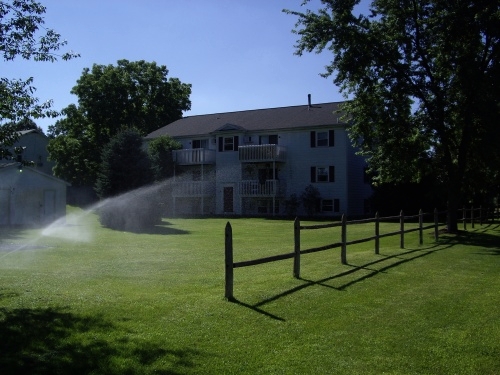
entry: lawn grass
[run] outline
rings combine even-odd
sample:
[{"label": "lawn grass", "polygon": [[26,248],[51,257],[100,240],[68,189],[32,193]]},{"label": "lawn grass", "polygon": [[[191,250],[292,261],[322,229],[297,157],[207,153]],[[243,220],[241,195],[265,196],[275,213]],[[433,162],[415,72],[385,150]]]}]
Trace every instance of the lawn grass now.
[{"label": "lawn grass", "polygon": [[[500,304],[500,223],[484,224],[457,235],[443,235],[436,244],[432,230],[425,230],[424,245],[418,246],[418,232],[406,235],[405,249],[399,249],[399,237],[382,238],[380,255],[375,255],[372,242],[347,247],[347,265],[341,265],[339,248],[301,256],[301,279],[292,278],[292,259],[252,267],[235,269],[234,293],[237,302],[224,301],[224,227],[229,220],[233,228],[234,261],[241,261],[293,251],[293,221],[259,219],[165,219],[163,225],[146,234],[127,233],[101,228],[94,214],[83,216],[81,210],[71,207],[67,225],[50,236],[42,236],[40,230],[2,229],[0,235],[0,374],[9,374],[470,374],[500,374],[500,320],[497,315]],[[302,231],[302,248],[325,245],[340,240],[339,227],[316,231]],[[348,234],[348,240],[372,234],[372,227],[356,226]],[[399,229],[398,224],[384,223],[381,233]]]}]

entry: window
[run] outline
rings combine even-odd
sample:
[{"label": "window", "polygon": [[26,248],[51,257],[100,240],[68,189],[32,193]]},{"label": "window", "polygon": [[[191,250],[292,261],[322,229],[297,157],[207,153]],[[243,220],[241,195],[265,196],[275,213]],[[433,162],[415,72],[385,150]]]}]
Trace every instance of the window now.
[{"label": "window", "polygon": [[310,147],[314,148],[315,147],[333,147],[334,145],[334,130],[329,130],[327,131],[311,131],[310,134]]},{"label": "window", "polygon": [[238,149],[238,140],[239,140],[238,136],[232,136],[230,137],[219,137],[219,143],[218,148],[219,152],[228,151],[237,151]]},{"label": "window", "polygon": [[325,199],[321,201],[321,211],[324,212],[334,212],[338,213],[340,210],[340,200],[338,199]]},{"label": "window", "polygon": [[195,149],[202,148],[207,149],[208,147],[208,139],[199,139],[197,140],[193,140],[192,143],[192,148]]},{"label": "window", "polygon": [[324,212],[333,212],[333,200],[322,200],[321,210]]},{"label": "window", "polygon": [[325,167],[317,167],[316,170],[317,176],[316,181],[319,182],[328,182],[328,169]]},{"label": "window", "polygon": [[224,140],[224,151],[233,151],[234,149],[234,138],[232,137],[225,137]]},{"label": "window", "polygon": [[327,147],[328,145],[328,132],[317,132],[317,136],[316,143],[317,147]]},{"label": "window", "polygon": [[333,166],[330,166],[326,167],[311,167],[311,182],[335,182],[335,167]]}]

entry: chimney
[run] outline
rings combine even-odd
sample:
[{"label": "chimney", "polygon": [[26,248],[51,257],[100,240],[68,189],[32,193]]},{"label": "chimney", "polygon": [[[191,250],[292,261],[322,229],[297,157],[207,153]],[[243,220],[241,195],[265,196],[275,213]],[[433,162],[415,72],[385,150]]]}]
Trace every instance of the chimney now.
[{"label": "chimney", "polygon": [[311,102],[311,94],[308,94],[308,109],[310,109],[312,107]]}]

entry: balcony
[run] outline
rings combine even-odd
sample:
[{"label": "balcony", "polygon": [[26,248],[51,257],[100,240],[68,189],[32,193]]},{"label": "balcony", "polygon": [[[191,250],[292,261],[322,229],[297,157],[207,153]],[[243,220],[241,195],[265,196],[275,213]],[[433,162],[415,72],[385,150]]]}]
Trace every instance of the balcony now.
[{"label": "balcony", "polygon": [[265,144],[263,145],[252,145],[240,146],[238,147],[239,157],[240,162],[270,162],[274,161],[279,162],[286,162],[286,147],[278,145],[272,144]]},{"label": "balcony", "polygon": [[211,196],[215,195],[215,181],[182,181],[178,182],[174,181],[172,184],[172,197],[202,197]]},{"label": "balcony", "polygon": [[215,150],[206,149],[202,148],[196,148],[198,149],[193,149],[173,150],[173,160],[179,165],[190,165],[211,164],[215,164]]},{"label": "balcony", "polygon": [[240,196],[245,197],[274,197],[284,195],[284,185],[282,181],[276,180],[266,180],[263,185],[257,180],[244,180],[239,183],[239,192]]}]

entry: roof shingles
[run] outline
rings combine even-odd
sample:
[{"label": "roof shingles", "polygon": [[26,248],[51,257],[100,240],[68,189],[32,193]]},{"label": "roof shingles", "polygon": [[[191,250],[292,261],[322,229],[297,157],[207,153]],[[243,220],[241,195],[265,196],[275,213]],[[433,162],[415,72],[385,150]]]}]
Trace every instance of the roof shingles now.
[{"label": "roof shingles", "polygon": [[343,115],[339,113],[340,105],[344,102],[336,102],[332,103],[327,103],[317,104],[310,106],[306,105],[242,111],[215,114],[199,115],[182,118],[151,133],[146,136],[147,140],[163,135],[169,135],[173,137],[194,136],[208,135],[222,130],[227,125],[239,127],[244,131],[260,131],[286,129],[319,126],[323,126],[341,123],[340,117]]}]

